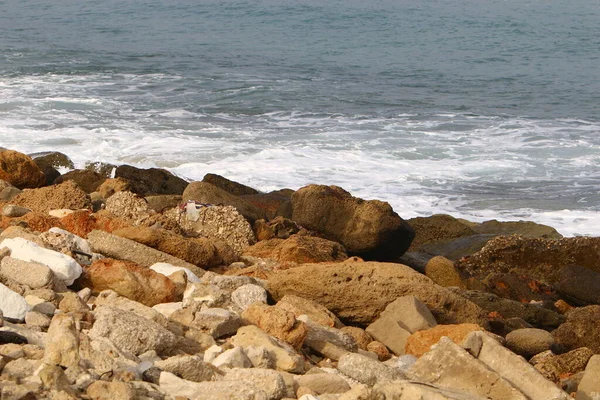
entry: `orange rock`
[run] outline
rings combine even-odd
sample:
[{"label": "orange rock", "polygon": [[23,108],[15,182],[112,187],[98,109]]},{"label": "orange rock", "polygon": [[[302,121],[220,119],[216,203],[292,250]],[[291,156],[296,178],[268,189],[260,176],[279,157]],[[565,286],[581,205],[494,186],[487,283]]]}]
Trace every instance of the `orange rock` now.
[{"label": "orange rock", "polygon": [[59,219],[52,217],[48,215],[35,212],[31,212],[18,219],[19,221],[23,221],[27,224],[28,228],[34,231],[39,232],[45,232],[53,227],[62,227]]},{"label": "orange rock", "polygon": [[306,325],[301,321],[297,321],[293,313],[275,306],[270,306],[260,303],[254,303],[245,310],[242,314],[242,318],[252,324],[257,326],[269,334],[279,339],[288,343],[298,350],[302,345],[308,332]]},{"label": "orange rock", "polygon": [[179,301],[183,295],[178,292],[175,284],[167,277],[154,271],[140,266],[134,263],[106,258],[96,261],[90,266],[85,269],[84,274],[81,280],[83,285],[91,288],[94,293],[98,293],[104,290],[109,289],[113,290],[123,296],[151,307],[155,304]]},{"label": "orange rock", "polygon": [[406,343],[405,350],[407,354],[411,354],[420,357],[430,349],[432,345],[436,344],[442,336],[447,336],[455,343],[459,344],[471,331],[484,331],[483,328],[476,324],[464,323],[466,324],[446,325],[438,325],[430,329],[418,331],[409,336]]},{"label": "orange rock", "polygon": [[69,209],[74,210],[91,208],[91,200],[88,194],[82,190],[72,181],[67,181],[60,184],[42,188],[25,190],[11,200],[11,203],[22,206],[41,213],[47,213],[51,210],[56,209]]},{"label": "orange rock", "polygon": [[45,175],[30,157],[22,153],[11,150],[2,150],[0,153],[0,179],[7,181],[19,189],[30,188],[37,188],[45,184]]},{"label": "orange rock", "polygon": [[347,255],[343,246],[339,243],[316,237],[301,235],[293,235],[284,240],[275,238],[261,241],[245,250],[243,254],[261,258],[270,258],[282,262],[296,262],[300,264],[307,263],[337,261],[342,261],[346,259]]},{"label": "orange rock", "polygon": [[130,225],[124,221],[117,218],[112,218],[102,213],[98,213],[94,214],[86,210],[78,210],[60,219],[60,222],[64,229],[81,237],[86,238],[88,233],[96,229],[111,232],[116,229],[128,226]]}]

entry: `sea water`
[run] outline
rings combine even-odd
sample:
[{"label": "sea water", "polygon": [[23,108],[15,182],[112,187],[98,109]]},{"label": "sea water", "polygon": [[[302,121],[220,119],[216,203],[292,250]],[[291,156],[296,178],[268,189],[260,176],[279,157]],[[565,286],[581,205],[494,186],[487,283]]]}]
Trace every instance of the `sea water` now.
[{"label": "sea water", "polygon": [[403,218],[443,213],[474,220],[530,220],[551,225],[565,235],[600,235],[600,3],[596,0],[380,0],[124,1],[106,0],[20,1],[0,0],[0,146],[27,152],[55,150],[68,154],[80,168],[89,160],[167,169],[190,180],[199,180],[209,171],[266,191],[315,183],[339,185],[358,197],[388,201]]}]

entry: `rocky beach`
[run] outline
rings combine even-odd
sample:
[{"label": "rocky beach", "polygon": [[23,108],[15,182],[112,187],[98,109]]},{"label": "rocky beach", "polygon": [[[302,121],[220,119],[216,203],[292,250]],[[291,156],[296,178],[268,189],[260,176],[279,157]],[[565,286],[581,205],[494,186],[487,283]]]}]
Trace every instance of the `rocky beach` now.
[{"label": "rocky beach", "polygon": [[0,199],[2,212],[0,240],[0,399],[29,399],[125,399],[359,400],[600,399],[600,237],[563,237],[552,227],[525,221],[477,223],[447,215],[402,219],[387,202],[357,198],[338,186],[308,185],[297,190],[285,189],[265,193],[215,174],[207,174],[202,181],[189,182],[164,169],[95,163],[77,170],[67,155],[51,151],[27,155],[10,149],[0,150]]}]

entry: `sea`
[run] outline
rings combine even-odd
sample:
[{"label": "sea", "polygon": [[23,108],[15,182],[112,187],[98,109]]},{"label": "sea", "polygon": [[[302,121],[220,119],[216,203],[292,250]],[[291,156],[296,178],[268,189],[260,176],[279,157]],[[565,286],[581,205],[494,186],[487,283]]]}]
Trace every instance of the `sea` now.
[{"label": "sea", "polygon": [[312,183],[339,185],[359,198],[386,200],[403,219],[442,213],[472,220],[528,220],[553,226],[565,236],[600,235],[600,2],[596,0],[151,0],[0,0],[0,146],[24,152],[59,151],[68,155],[79,168],[92,161],[165,168],[188,180],[201,180],[206,173],[215,173],[264,191],[300,187]]}]

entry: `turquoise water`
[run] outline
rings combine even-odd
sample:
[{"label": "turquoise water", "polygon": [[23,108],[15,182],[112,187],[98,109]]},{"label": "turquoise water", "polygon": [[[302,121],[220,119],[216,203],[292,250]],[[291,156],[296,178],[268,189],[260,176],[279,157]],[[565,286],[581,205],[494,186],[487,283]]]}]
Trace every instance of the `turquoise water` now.
[{"label": "turquoise water", "polygon": [[597,0],[563,1],[331,1],[100,1],[0,1],[0,145],[26,151],[54,149],[68,153],[80,166],[90,159],[167,168],[190,179],[201,179],[206,172],[216,172],[265,190],[300,186],[313,182],[341,185],[360,197],[385,199],[404,217],[446,212],[472,219],[531,219],[553,225],[566,234],[600,234],[600,138],[600,4]]}]

